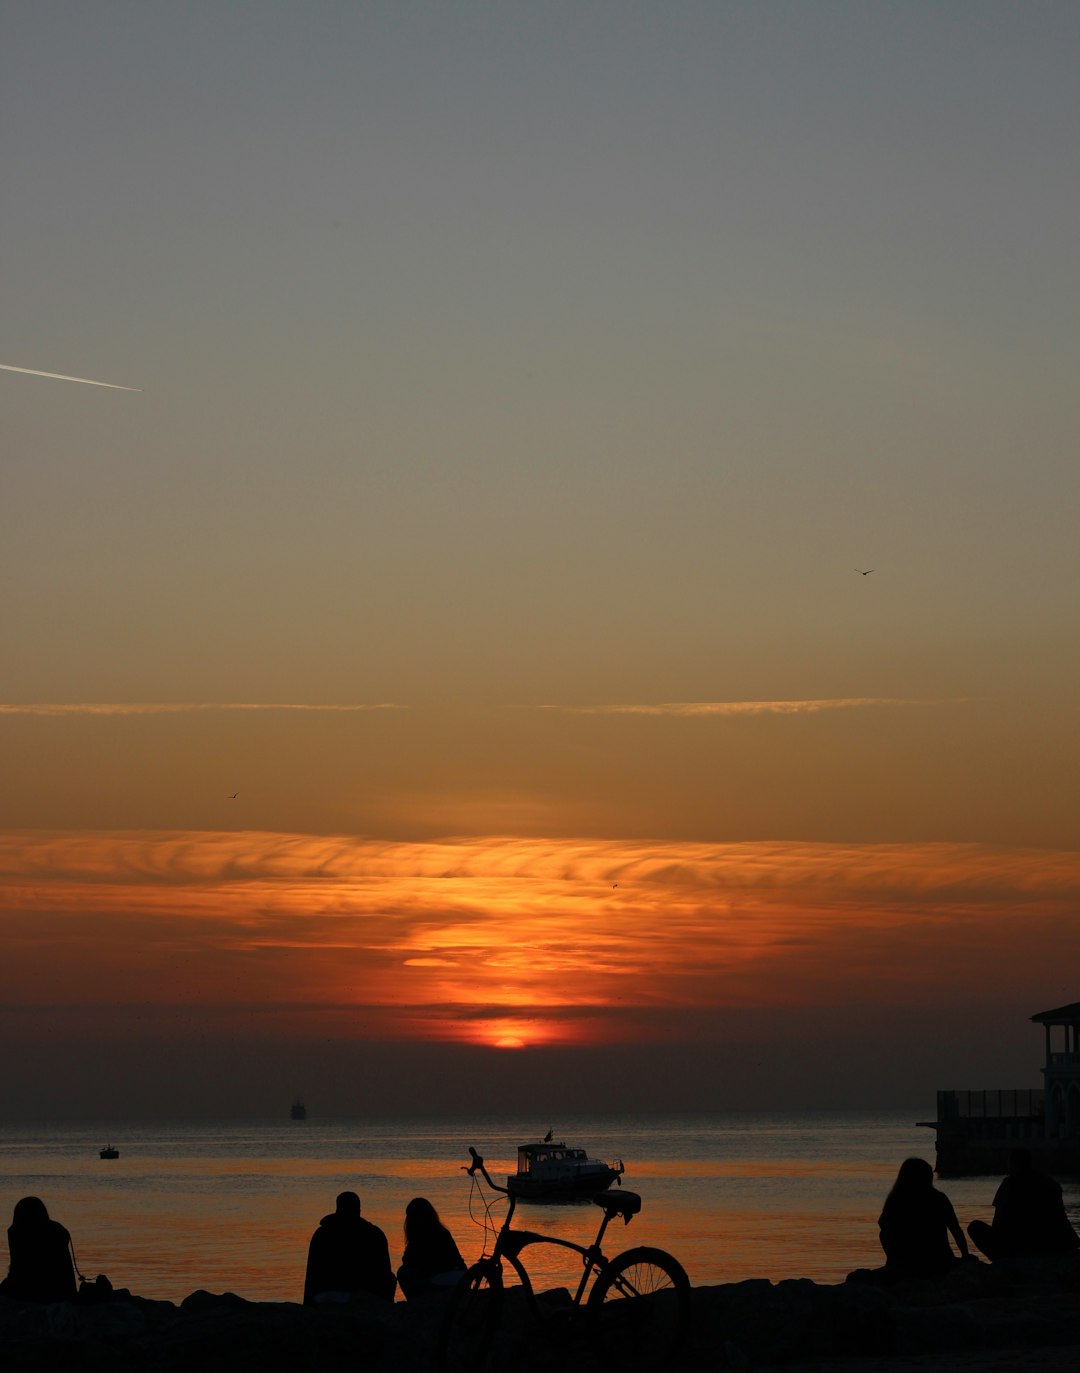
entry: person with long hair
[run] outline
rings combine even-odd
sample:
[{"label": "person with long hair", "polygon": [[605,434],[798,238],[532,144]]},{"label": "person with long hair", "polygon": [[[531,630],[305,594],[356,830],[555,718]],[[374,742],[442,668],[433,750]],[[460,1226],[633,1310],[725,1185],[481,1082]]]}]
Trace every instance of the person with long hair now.
[{"label": "person with long hair", "polygon": [[431,1290],[456,1285],[465,1270],[465,1264],[453,1236],[442,1223],[434,1206],[427,1198],[417,1197],[409,1202],[405,1210],[404,1231],[406,1245],[401,1266],[397,1274],[400,1289],[408,1301]]},{"label": "person with long hair", "polygon": [[0,1284],[0,1291],[4,1296],[15,1300],[47,1303],[76,1300],[76,1280],[69,1233],[63,1225],[50,1218],[44,1202],[35,1195],[16,1201],[11,1224],[7,1231],[10,1260],[9,1276]]},{"label": "person with long hair", "polygon": [[[904,1160],[885,1202],[879,1221],[880,1241],[886,1256],[885,1270],[890,1276],[917,1278],[941,1276],[968,1255],[967,1241],[949,1198],[933,1186],[933,1168],[925,1159],[912,1157]],[[950,1234],[959,1250],[959,1260],[948,1243]]]}]

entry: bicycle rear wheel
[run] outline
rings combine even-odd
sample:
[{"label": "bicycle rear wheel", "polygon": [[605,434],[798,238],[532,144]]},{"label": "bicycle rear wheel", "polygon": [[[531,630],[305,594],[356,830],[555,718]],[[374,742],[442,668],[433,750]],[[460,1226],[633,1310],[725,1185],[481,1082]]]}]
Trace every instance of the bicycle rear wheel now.
[{"label": "bicycle rear wheel", "polygon": [[610,1367],[640,1373],[667,1368],[686,1338],[690,1315],[690,1282],[684,1270],[672,1254],[642,1246],[617,1255],[597,1278],[587,1302],[587,1317],[601,1354]]},{"label": "bicycle rear wheel", "polygon": [[501,1273],[494,1265],[481,1261],[471,1267],[453,1292],[440,1331],[438,1350],[438,1366],[441,1373],[482,1373],[488,1365],[493,1340],[501,1317],[503,1290]]}]

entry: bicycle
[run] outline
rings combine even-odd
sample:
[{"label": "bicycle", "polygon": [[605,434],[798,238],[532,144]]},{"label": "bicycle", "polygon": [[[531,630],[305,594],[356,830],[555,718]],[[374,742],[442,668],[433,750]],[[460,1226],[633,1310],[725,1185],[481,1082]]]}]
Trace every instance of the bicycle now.
[{"label": "bicycle", "polygon": [[[480,1155],[470,1146],[471,1164],[464,1168],[477,1187],[477,1173],[493,1192],[505,1194],[510,1202],[491,1252],[473,1264],[453,1291],[439,1335],[439,1366],[443,1373],[477,1373],[500,1366],[493,1356],[505,1299],[504,1267],[513,1269],[533,1317],[549,1327],[561,1318],[588,1337],[604,1362],[626,1373],[641,1373],[670,1366],[688,1331],[690,1310],[690,1282],[682,1266],[670,1253],[651,1247],[632,1248],[609,1259],[600,1248],[606,1231],[614,1216],[621,1216],[625,1225],[641,1208],[641,1197],[634,1192],[604,1193],[591,1198],[604,1211],[595,1240],[586,1246],[564,1239],[511,1228],[517,1200],[511,1190],[493,1182]],[[581,1256],[584,1270],[568,1306],[551,1313],[538,1298],[521,1254],[536,1243],[571,1249]]]}]

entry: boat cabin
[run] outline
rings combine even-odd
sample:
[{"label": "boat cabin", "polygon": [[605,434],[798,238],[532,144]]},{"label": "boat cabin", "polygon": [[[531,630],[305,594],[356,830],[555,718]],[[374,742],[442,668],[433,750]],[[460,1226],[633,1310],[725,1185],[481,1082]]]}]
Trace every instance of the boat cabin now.
[{"label": "boat cabin", "polygon": [[519,1145],[517,1155],[517,1171],[507,1178],[508,1191],[517,1196],[534,1199],[551,1199],[585,1197],[604,1191],[624,1172],[622,1162],[607,1163],[590,1158],[583,1148],[569,1147],[563,1142],[546,1139]]},{"label": "boat cabin", "polygon": [[535,1170],[552,1171],[552,1165],[569,1164],[573,1167],[589,1161],[585,1150],[580,1148],[569,1148],[563,1143],[553,1143],[542,1142],[521,1145],[518,1149],[518,1175],[529,1174]]}]

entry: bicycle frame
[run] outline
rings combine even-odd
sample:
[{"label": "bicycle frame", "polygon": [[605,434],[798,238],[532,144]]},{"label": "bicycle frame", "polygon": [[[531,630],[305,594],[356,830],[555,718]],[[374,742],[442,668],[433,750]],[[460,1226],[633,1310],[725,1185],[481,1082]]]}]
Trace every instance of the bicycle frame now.
[{"label": "bicycle frame", "polygon": [[[597,1347],[608,1365],[625,1373],[653,1373],[670,1368],[689,1328],[691,1287],[685,1272],[672,1254],[649,1246],[634,1247],[608,1258],[600,1247],[612,1219],[620,1214],[626,1224],[641,1208],[641,1198],[635,1192],[604,1193],[592,1199],[604,1212],[595,1240],[589,1245],[512,1227],[517,1198],[510,1188],[495,1183],[475,1149],[470,1148],[472,1162],[466,1169],[475,1184],[477,1172],[493,1193],[507,1195],[509,1206],[497,1230],[485,1196],[485,1230],[494,1233],[493,1251],[473,1264],[455,1288],[440,1329],[437,1363],[441,1373],[476,1373],[483,1369],[522,1367],[524,1351],[520,1334],[510,1336],[518,1343],[500,1349],[496,1342],[502,1324],[505,1267],[509,1266],[518,1277],[526,1304],[550,1334],[570,1333]],[[583,1259],[583,1273],[569,1302],[554,1306],[539,1302],[523,1259],[524,1250],[537,1243],[572,1251]]]},{"label": "bicycle frame", "polygon": [[539,1244],[561,1247],[577,1253],[583,1259],[583,1272],[572,1298],[572,1306],[580,1309],[591,1277],[608,1267],[608,1261],[601,1248],[603,1238],[614,1216],[622,1214],[626,1225],[640,1206],[640,1199],[633,1193],[592,1198],[604,1210],[596,1236],[590,1246],[553,1236],[543,1235],[527,1230],[511,1229],[518,1198],[508,1188],[495,1183],[485,1167],[483,1158],[470,1146],[472,1163],[464,1169],[473,1179],[478,1172],[492,1191],[506,1195],[509,1200],[507,1212],[497,1233],[491,1255],[478,1261],[500,1271],[504,1257],[515,1270],[532,1305],[537,1303],[530,1276],[520,1256],[522,1251],[530,1245]]}]

